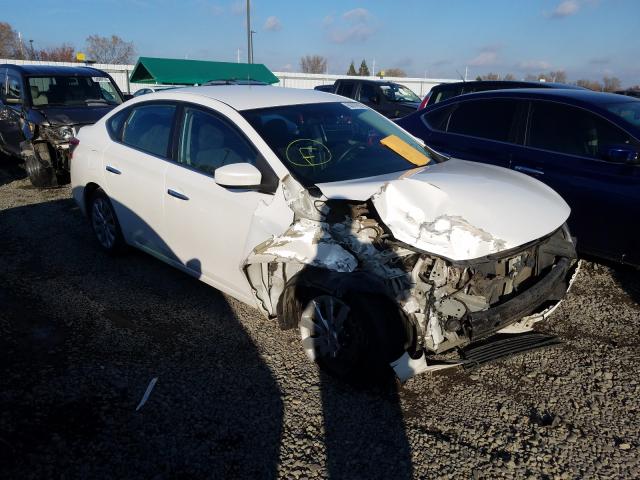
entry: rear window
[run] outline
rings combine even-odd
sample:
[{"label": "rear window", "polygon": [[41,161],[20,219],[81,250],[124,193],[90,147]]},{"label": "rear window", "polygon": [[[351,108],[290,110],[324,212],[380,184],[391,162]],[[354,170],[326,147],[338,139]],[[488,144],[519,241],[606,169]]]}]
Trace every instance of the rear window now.
[{"label": "rear window", "polygon": [[440,108],[434,107],[436,109],[425,113],[423,116],[423,120],[432,130],[446,131],[447,127],[448,120],[451,112],[455,105],[453,106],[448,106]]},{"label": "rear window", "polygon": [[515,141],[515,119],[518,102],[511,100],[491,99],[489,100],[477,100],[458,103],[450,118],[447,131],[453,133],[505,142]]},{"label": "rear window", "polygon": [[131,113],[126,122],[122,138],[123,143],[135,148],[154,155],[165,157],[167,156],[172,124],[176,107],[173,105],[151,104],[153,105],[142,105],[131,109]]}]

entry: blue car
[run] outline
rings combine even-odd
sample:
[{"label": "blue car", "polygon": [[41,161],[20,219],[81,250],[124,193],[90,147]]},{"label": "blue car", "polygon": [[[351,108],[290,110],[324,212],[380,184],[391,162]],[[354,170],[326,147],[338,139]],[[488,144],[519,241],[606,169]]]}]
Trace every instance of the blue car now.
[{"label": "blue car", "polygon": [[537,178],[561,194],[572,209],[569,224],[580,252],[620,262],[640,266],[640,99],[584,90],[540,89],[517,89],[482,92],[459,96],[419,111],[397,121],[405,129],[438,151],[454,157],[511,168]]}]

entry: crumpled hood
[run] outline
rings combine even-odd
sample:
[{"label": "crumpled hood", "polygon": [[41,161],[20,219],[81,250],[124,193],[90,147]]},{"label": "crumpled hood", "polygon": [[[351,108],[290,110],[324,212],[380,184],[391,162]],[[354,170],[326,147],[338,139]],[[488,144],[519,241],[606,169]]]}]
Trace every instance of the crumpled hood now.
[{"label": "crumpled hood", "polygon": [[65,125],[88,124],[92,124],[96,122],[116,106],[89,106],[67,107],[41,107],[37,109],[51,125]]},{"label": "crumpled hood", "polygon": [[564,200],[553,190],[535,179],[511,170],[483,164],[453,159],[443,163],[430,165],[409,171],[374,177],[317,185],[328,199],[347,199],[361,201],[371,199],[381,219],[397,239],[422,250],[457,261],[474,259],[520,246],[553,232],[567,220],[571,210]]}]

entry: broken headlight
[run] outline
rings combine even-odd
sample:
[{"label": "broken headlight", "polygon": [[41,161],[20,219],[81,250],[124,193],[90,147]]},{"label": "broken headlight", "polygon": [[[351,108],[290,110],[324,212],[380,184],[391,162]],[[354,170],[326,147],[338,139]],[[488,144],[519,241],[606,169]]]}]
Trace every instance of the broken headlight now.
[{"label": "broken headlight", "polygon": [[68,126],[61,126],[57,127],[51,126],[45,128],[46,135],[53,139],[60,142],[67,142],[74,137],[76,133],[74,127],[66,125]]}]

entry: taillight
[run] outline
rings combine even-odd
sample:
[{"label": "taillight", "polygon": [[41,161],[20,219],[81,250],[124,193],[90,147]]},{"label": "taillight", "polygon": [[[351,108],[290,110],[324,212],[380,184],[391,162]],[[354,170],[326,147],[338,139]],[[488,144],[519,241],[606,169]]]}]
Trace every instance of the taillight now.
[{"label": "taillight", "polygon": [[428,102],[431,95],[431,93],[428,93],[420,104],[418,110],[420,110],[426,107]]},{"label": "taillight", "polygon": [[69,157],[70,159],[73,158],[73,153],[75,149],[79,144],[80,142],[78,138],[74,137],[72,137],[69,141]]}]

